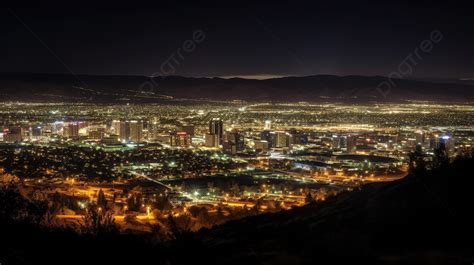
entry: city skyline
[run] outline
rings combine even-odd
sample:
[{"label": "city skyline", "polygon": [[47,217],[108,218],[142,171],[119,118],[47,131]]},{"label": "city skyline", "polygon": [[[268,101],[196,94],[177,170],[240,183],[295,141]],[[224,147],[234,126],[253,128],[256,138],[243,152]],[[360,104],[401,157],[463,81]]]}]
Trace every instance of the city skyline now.
[{"label": "city skyline", "polygon": [[0,265],[75,264],[207,264],[211,265],[256,264],[471,264],[473,260],[472,198],[474,153],[474,22],[470,5],[459,1],[435,2],[306,1],[279,3],[160,3],[160,7],[56,8],[0,8],[0,30],[4,36],[0,51]]}]

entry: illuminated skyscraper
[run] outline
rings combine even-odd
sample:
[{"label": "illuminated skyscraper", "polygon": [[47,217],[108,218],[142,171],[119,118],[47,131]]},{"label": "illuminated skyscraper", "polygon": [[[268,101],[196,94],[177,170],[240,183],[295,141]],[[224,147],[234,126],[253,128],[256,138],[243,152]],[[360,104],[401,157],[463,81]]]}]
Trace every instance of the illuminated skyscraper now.
[{"label": "illuminated skyscraper", "polygon": [[276,148],[280,148],[289,147],[290,145],[290,134],[289,134],[285,132],[274,132],[273,139],[272,146]]},{"label": "illuminated skyscraper", "polygon": [[219,145],[218,136],[214,134],[206,134],[205,139],[205,145],[206,147],[215,148],[219,147]]},{"label": "illuminated skyscraper", "polygon": [[272,132],[268,130],[265,130],[261,132],[260,135],[261,140],[269,142],[268,143],[270,148],[273,147],[272,142],[273,142],[272,140],[273,136],[272,138]]},{"label": "illuminated skyscraper", "polygon": [[267,152],[269,148],[269,143],[267,141],[263,140],[257,140],[259,141],[255,141],[255,144],[254,149],[259,152]]},{"label": "illuminated skyscraper", "polygon": [[75,122],[70,122],[64,129],[64,134],[66,137],[71,138],[78,137],[79,135],[79,123]]},{"label": "illuminated skyscraper", "polygon": [[129,140],[135,142],[140,142],[142,141],[143,129],[143,123],[140,121],[128,121],[129,125],[130,135]]},{"label": "illuminated skyscraper", "polygon": [[177,131],[179,132],[175,132],[170,135],[171,138],[170,139],[171,146],[188,147],[191,145],[191,136],[186,133],[187,132]]},{"label": "illuminated skyscraper", "polygon": [[152,122],[148,124],[148,140],[151,141],[156,141],[158,138],[159,133],[160,125],[157,121],[152,121]]},{"label": "illuminated skyscraper", "polygon": [[113,120],[111,126],[112,131],[113,133],[118,135],[120,134],[120,130],[121,122],[120,120]]},{"label": "illuminated skyscraper", "polygon": [[347,152],[348,153],[352,153],[356,148],[356,135],[334,135],[333,138],[333,148],[336,149]]},{"label": "illuminated skyscraper", "polygon": [[441,145],[439,144],[444,144],[445,148],[449,155],[451,155],[454,153],[455,147],[455,143],[453,137],[452,137],[449,135],[443,135],[439,138],[439,142],[437,145],[438,148]]},{"label": "illuminated skyscraper", "polygon": [[232,131],[230,132],[226,132],[225,134],[225,138],[223,144],[223,148],[224,152],[232,154],[234,154],[238,151],[243,151],[245,147],[243,135],[240,132],[236,131]]},{"label": "illuminated skyscraper", "polygon": [[272,126],[271,124],[271,120],[265,120],[264,126],[264,130],[271,130]]},{"label": "illuminated skyscraper", "polygon": [[221,119],[217,118],[214,118],[210,121],[209,126],[209,133],[212,134],[217,135],[219,139],[218,140],[219,144],[222,144],[223,142],[223,131],[224,133],[223,123]]},{"label": "illuminated skyscraper", "polygon": [[139,142],[143,140],[143,122],[141,121],[131,120],[133,121],[120,121],[120,123],[116,123],[115,126],[117,129],[114,130],[118,130],[119,134],[118,134],[121,141],[128,141]]}]

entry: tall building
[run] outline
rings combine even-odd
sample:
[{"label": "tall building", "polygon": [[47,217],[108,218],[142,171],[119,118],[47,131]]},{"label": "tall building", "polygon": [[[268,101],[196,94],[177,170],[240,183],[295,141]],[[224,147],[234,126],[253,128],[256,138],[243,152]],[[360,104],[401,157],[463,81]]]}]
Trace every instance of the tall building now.
[{"label": "tall building", "polygon": [[261,140],[269,142],[268,143],[270,148],[272,148],[273,147],[272,142],[272,132],[268,130],[265,130],[261,132],[260,135]]},{"label": "tall building", "polygon": [[130,136],[129,124],[128,123],[124,121],[120,121],[118,127],[117,131],[119,136],[120,141],[128,141]]},{"label": "tall building", "polygon": [[205,139],[205,145],[206,147],[215,148],[219,147],[219,140],[217,135],[213,134],[206,134]]},{"label": "tall building", "polygon": [[113,126],[115,126],[114,130],[119,132],[118,133],[120,141],[126,141],[141,142],[143,139],[143,122],[141,121],[131,120],[133,121],[125,121],[115,122]]},{"label": "tall building", "polygon": [[35,126],[37,125],[30,127],[30,138],[33,139],[37,139],[41,138],[42,134],[43,130],[42,132],[42,127],[40,126]]},{"label": "tall building", "polygon": [[346,147],[346,151],[349,153],[351,153],[355,151],[356,150],[357,136],[355,135],[348,135],[346,139],[347,142]]},{"label": "tall building", "polygon": [[264,125],[264,130],[271,130],[272,128],[271,120],[265,120]]},{"label": "tall building", "polygon": [[64,134],[64,122],[60,121],[54,121],[56,122],[52,123],[51,128],[51,134],[55,135],[59,135],[62,130]]},{"label": "tall building", "polygon": [[148,140],[151,141],[157,141],[159,134],[160,124],[156,121],[151,121],[153,122],[149,123],[148,134]]},{"label": "tall building", "polygon": [[244,138],[242,134],[240,132],[236,131],[229,131],[231,132],[226,132],[225,135],[223,145],[223,151],[231,154],[234,154],[239,151],[243,151],[245,148]]},{"label": "tall building", "polygon": [[356,136],[354,135],[333,135],[333,143],[332,147],[335,149],[339,149],[348,153],[352,153],[355,150],[356,146]]},{"label": "tall building", "polygon": [[111,129],[112,133],[118,135],[120,134],[121,122],[120,120],[113,120],[111,125]]},{"label": "tall building", "polygon": [[185,132],[178,131],[171,134],[170,137],[171,146],[188,147],[191,145],[191,136],[189,135]]},{"label": "tall building", "polygon": [[294,129],[291,129],[289,132],[291,136],[290,139],[290,145],[293,144],[300,145],[304,145],[308,143],[308,134],[304,132],[298,131]]},{"label": "tall building", "polygon": [[260,141],[255,141],[255,144],[254,149],[259,152],[267,152],[269,148],[269,143],[267,141],[263,140],[258,140]]},{"label": "tall building", "polygon": [[223,138],[224,129],[222,120],[218,118],[213,118],[209,123],[209,134],[213,134],[217,135],[219,139],[218,140],[219,144],[222,144],[224,139]]},{"label": "tall building", "polygon": [[444,144],[445,147],[448,154],[452,155],[455,149],[455,145],[453,137],[452,137],[448,135],[442,135],[439,139],[439,144],[437,144],[438,148],[440,143]]},{"label": "tall building", "polygon": [[261,140],[269,142],[268,143],[268,147],[271,148],[281,148],[290,147],[294,142],[293,135],[284,131],[273,131],[265,130],[261,132],[260,136]]},{"label": "tall building", "polygon": [[425,141],[425,133],[421,130],[417,130],[415,133],[416,144],[419,144],[423,146]]},{"label": "tall building", "polygon": [[64,126],[64,136],[65,136],[69,138],[74,138],[79,136],[79,132],[80,126],[78,122],[69,122],[65,128]]},{"label": "tall building", "polygon": [[143,139],[143,122],[141,121],[128,121],[129,125],[130,135],[129,140],[135,142],[141,142]]},{"label": "tall building", "polygon": [[272,139],[272,146],[276,148],[280,148],[289,147],[290,145],[290,134],[282,131],[280,132],[273,132]]}]

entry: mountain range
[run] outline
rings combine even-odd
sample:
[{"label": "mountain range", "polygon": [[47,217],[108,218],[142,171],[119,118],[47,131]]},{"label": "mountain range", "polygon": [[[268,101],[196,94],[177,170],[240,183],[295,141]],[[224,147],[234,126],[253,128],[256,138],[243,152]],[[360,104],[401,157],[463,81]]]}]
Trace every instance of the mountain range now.
[{"label": "mountain range", "polygon": [[329,101],[370,102],[388,102],[413,100],[472,102],[474,98],[474,86],[469,83],[432,82],[407,79],[391,79],[381,76],[348,76],[320,75],[297,77],[285,77],[260,80],[255,79],[207,77],[198,78],[194,77],[172,76],[149,77],[143,76],[108,76],[86,75],[43,74],[23,73],[0,73],[0,95],[3,101],[49,101],[96,102],[157,102],[179,100],[234,100],[257,101],[292,101],[325,102]]}]

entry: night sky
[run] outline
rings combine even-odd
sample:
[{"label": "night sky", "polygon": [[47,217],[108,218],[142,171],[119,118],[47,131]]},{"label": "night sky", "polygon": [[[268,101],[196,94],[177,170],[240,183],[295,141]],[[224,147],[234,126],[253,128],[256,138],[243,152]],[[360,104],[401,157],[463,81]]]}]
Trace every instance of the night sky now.
[{"label": "night sky", "polygon": [[[386,75],[396,70],[401,61],[418,47],[422,41],[430,38],[431,31],[438,30],[443,34],[442,40],[434,45],[431,52],[422,54],[409,77],[464,78],[474,78],[474,16],[470,7],[450,0],[443,4],[434,4],[428,1],[418,4],[398,4],[394,1],[383,3],[355,3],[349,4],[339,1],[280,5],[269,2],[264,5],[229,5],[221,7],[201,4],[172,6],[163,5],[156,9],[75,8],[56,10],[51,8],[39,9],[4,9],[0,10],[1,49],[0,72],[24,72],[126,75],[149,75],[159,72],[164,61],[181,48],[181,53],[173,73],[177,75],[192,76],[276,76],[326,74],[347,75]],[[191,39],[196,30],[201,30],[206,37],[192,51],[182,52],[184,42]]]}]

